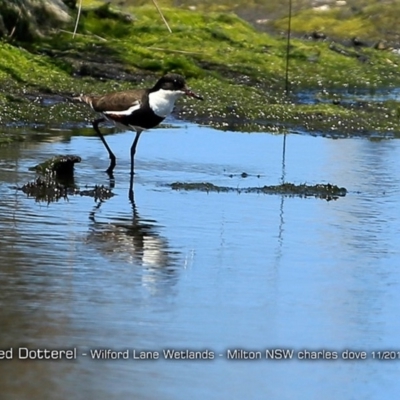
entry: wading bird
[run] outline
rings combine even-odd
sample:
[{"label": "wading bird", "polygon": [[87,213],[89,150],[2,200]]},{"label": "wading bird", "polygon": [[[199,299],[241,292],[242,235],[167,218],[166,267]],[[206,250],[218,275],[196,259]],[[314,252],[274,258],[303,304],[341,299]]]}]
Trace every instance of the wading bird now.
[{"label": "wading bird", "polygon": [[106,171],[111,177],[116,163],[116,158],[99,129],[99,124],[109,119],[117,124],[135,131],[136,135],[130,150],[131,160],[131,190],[133,185],[134,165],[134,157],[138,141],[141,134],[144,130],[153,128],[162,122],[173,110],[176,100],[185,95],[201,100],[204,99],[190,90],[187,86],[184,78],[178,74],[170,73],[160,78],[152,88],[132,90],[111,93],[101,96],[82,95],[73,99],[87,104],[95,111],[101,113],[103,117],[96,119],[93,123],[93,127],[96,132],[102,141],[108,152],[110,160],[110,165]]}]

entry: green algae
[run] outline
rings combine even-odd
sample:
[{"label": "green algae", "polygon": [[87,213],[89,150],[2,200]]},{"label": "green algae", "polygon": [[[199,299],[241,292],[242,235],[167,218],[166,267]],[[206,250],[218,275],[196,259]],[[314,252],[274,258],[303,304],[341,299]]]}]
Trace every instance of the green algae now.
[{"label": "green algae", "polygon": [[[34,43],[25,48],[0,41],[0,123],[7,124],[16,122],[56,124],[91,121],[93,115],[89,108],[64,102],[70,95],[84,93],[102,93],[153,84],[155,78],[168,71],[180,72],[187,77],[190,85],[208,100],[200,104],[184,100],[178,106],[178,117],[212,125],[220,129],[230,129],[284,132],[301,129],[324,133],[360,134],[393,132],[398,136],[398,119],[397,102],[390,101],[365,107],[348,107],[337,101],[302,105],[294,95],[306,89],[316,89],[324,93],[334,93],[337,89],[394,87],[400,85],[400,77],[397,71],[400,60],[395,54],[370,48],[354,49],[338,43],[334,50],[330,42],[295,39],[291,41],[289,80],[292,95],[284,94],[286,42],[283,38],[258,31],[233,13],[193,11],[164,7],[163,12],[174,32],[170,35],[153,7],[146,6],[129,9],[122,13],[107,6],[84,10],[79,23],[78,35],[73,39],[70,33],[62,31]],[[130,11],[133,18],[127,17]]]},{"label": "green algae", "polygon": [[[396,1],[383,3],[377,0],[360,0],[340,7],[331,6],[328,10],[322,12],[318,10],[308,8],[300,10],[293,15],[291,23],[293,31],[299,34],[315,32],[322,32],[326,35],[331,38],[347,40],[354,37],[369,41],[376,41],[384,39],[390,41],[394,40],[397,41],[398,16],[400,11],[400,4]],[[288,21],[287,15],[272,22],[274,29],[286,29]]]},{"label": "green algae", "polygon": [[345,188],[330,184],[319,184],[313,185],[301,184],[285,183],[278,185],[267,185],[260,187],[251,187],[241,188],[215,185],[209,182],[193,183],[176,182],[169,185],[173,190],[196,191],[221,193],[234,192],[239,194],[244,193],[271,194],[288,196],[293,197],[314,197],[329,200],[336,200],[340,197],[344,197],[348,192]]}]

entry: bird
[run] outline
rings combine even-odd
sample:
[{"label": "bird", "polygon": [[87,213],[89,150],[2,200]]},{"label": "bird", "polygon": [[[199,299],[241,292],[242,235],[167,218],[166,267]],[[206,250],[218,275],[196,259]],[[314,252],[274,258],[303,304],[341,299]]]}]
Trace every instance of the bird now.
[{"label": "bird", "polygon": [[107,150],[110,160],[110,165],[106,171],[111,178],[113,177],[113,171],[116,165],[116,157],[109,146],[99,128],[99,124],[108,121],[112,121],[117,125],[127,128],[136,132],[135,137],[130,150],[131,162],[131,190],[133,185],[134,165],[134,158],[138,141],[142,132],[157,126],[173,111],[175,103],[179,98],[185,95],[199,100],[204,100],[204,98],[189,89],[183,76],[175,73],[168,73],[159,79],[151,89],[136,89],[109,93],[104,95],[80,95],[72,100],[88,104],[95,111],[101,114],[101,117],[93,121],[93,128],[101,140]]}]

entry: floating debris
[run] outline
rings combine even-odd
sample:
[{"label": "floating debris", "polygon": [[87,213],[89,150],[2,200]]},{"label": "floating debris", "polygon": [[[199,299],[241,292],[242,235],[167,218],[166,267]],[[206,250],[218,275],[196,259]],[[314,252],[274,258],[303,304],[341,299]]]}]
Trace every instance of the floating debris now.
[{"label": "floating debris", "polygon": [[82,196],[86,196],[93,197],[96,201],[98,200],[102,201],[110,198],[114,196],[114,193],[112,193],[111,189],[106,187],[103,185],[95,185],[93,189],[89,189],[78,191],[78,194]]},{"label": "floating debris", "polygon": [[302,184],[298,185],[291,183],[286,183],[278,185],[266,185],[262,187],[257,187],[237,188],[225,186],[219,186],[208,182],[196,183],[188,183],[176,182],[169,185],[173,190],[176,190],[214,192],[226,192],[249,193],[255,193],[274,194],[290,196],[309,197],[314,197],[324,199],[328,201],[337,199],[345,196],[347,192],[346,188],[330,184],[320,184],[312,185]]},{"label": "floating debris", "polygon": [[236,174],[232,173],[225,175],[231,178],[236,177],[246,178],[249,177],[255,177],[260,178],[261,176],[260,174],[254,175],[250,174],[246,172],[241,172],[243,173]]}]

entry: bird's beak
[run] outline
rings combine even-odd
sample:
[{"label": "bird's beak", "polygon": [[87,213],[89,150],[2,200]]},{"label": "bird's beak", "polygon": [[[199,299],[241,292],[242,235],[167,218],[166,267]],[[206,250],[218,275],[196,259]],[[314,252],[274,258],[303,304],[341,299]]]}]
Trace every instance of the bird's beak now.
[{"label": "bird's beak", "polygon": [[199,100],[204,100],[204,98],[202,96],[198,95],[192,91],[188,88],[185,88],[184,91],[185,95],[187,95],[187,96],[195,98]]}]

